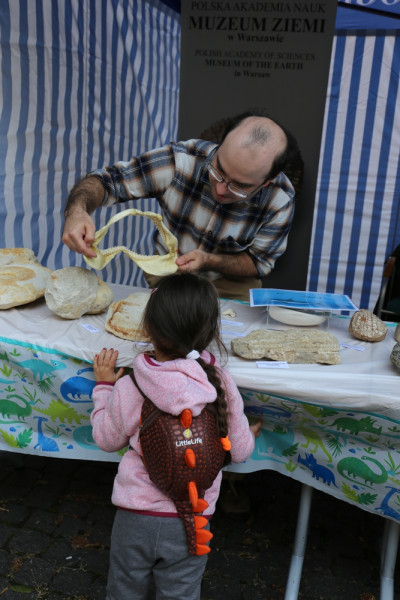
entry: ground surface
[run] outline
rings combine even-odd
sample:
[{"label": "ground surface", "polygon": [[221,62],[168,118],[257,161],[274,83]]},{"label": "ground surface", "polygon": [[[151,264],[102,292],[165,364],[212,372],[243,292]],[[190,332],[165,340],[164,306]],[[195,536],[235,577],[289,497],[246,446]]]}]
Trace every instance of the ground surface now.
[{"label": "ground surface", "polygon": [[[1,453],[0,461],[0,600],[102,600],[105,596],[110,536],[114,512],[110,499],[113,478],[117,467],[114,463],[76,461],[7,454]],[[261,471],[246,476],[236,487],[250,498],[250,511],[244,515],[225,514],[220,505],[211,523],[214,538],[203,582],[202,600],[283,600],[295,529],[301,484],[270,471]],[[318,492],[314,492],[308,541],[299,596],[299,600],[379,600],[379,545],[383,521],[379,516],[372,515]],[[400,599],[400,573],[397,567],[396,596]],[[9,459],[14,455],[18,458],[17,464]]]}]

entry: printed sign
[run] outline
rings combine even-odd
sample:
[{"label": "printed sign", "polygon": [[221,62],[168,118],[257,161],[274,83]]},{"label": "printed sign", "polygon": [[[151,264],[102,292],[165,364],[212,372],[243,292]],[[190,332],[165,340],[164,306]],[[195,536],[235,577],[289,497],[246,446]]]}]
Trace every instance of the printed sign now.
[{"label": "printed sign", "polygon": [[181,66],[179,120],[178,138],[182,140],[201,136],[202,132],[217,121],[255,107],[261,107],[288,128],[298,139],[305,165],[303,185],[287,250],[278,262],[273,273],[267,277],[268,286],[285,288],[304,289],[306,282],[323,119],[336,12],[336,2],[329,0],[314,2],[303,0],[296,2],[190,0],[181,3]]}]

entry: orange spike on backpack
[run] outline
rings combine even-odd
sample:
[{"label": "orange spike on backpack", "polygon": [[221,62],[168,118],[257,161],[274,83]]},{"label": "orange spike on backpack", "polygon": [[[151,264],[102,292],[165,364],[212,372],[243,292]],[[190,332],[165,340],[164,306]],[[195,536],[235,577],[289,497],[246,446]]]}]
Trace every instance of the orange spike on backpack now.
[{"label": "orange spike on backpack", "polygon": [[196,529],[200,529],[204,527],[208,524],[208,519],[202,516],[199,516],[195,515],[194,517],[195,527]]},{"label": "orange spike on backpack", "polygon": [[202,544],[196,544],[196,555],[200,556],[203,555],[208,554],[211,550],[210,546],[209,546]]},{"label": "orange spike on backpack", "polygon": [[192,481],[188,484],[189,499],[192,506],[193,513],[200,513],[204,511],[209,505],[207,501],[203,499],[198,497],[198,493],[196,483]]},{"label": "orange spike on backpack", "polygon": [[188,409],[184,409],[181,414],[180,417],[180,421],[184,429],[188,429],[190,426],[192,422],[192,412]]},{"label": "orange spike on backpack", "polygon": [[228,452],[229,451],[231,450],[231,443],[228,436],[227,436],[223,438],[220,438],[223,449]]},{"label": "orange spike on backpack", "polygon": [[209,505],[207,501],[201,498],[199,498],[196,506],[194,507],[193,508],[193,512],[196,513],[200,513],[207,509]]},{"label": "orange spike on backpack", "polygon": [[200,530],[196,530],[196,543],[201,544],[205,544],[209,542],[213,537],[213,535],[210,530],[202,529]]},{"label": "orange spike on backpack", "polygon": [[186,465],[190,468],[195,468],[196,464],[196,459],[194,451],[192,449],[188,448],[185,452],[184,458]]},{"label": "orange spike on backpack", "polygon": [[199,512],[194,509],[198,506],[197,505],[199,500],[198,495],[197,487],[195,483],[196,482],[191,481],[188,485],[189,499],[192,505],[193,511],[194,512]]},{"label": "orange spike on backpack", "polygon": [[213,534],[209,530],[204,528],[208,525],[208,520],[204,517],[198,516],[194,516],[195,532],[196,554],[201,555],[208,553],[211,550],[207,544],[213,538]]}]

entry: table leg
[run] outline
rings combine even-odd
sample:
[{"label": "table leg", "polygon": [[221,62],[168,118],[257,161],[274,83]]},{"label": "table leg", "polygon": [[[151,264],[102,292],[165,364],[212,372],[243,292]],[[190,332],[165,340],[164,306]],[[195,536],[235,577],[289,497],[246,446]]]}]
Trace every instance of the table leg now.
[{"label": "table leg", "polygon": [[399,523],[391,520],[385,519],[384,531],[382,543],[381,555],[380,600],[393,600],[394,596],[394,574],[399,540],[400,528]]},{"label": "table leg", "polygon": [[311,506],[313,488],[303,483],[302,488],[294,544],[288,578],[286,587],[284,600],[297,600],[299,589],[303,563],[306,545],[309,517]]}]

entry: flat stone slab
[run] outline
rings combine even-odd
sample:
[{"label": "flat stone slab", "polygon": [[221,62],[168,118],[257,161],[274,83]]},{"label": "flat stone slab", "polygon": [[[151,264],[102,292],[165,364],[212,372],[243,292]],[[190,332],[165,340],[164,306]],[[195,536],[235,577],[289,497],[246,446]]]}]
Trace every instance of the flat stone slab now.
[{"label": "flat stone slab", "polygon": [[231,342],[232,351],[242,358],[259,360],[264,358],[277,361],[285,361],[289,363],[308,364],[314,363],[329,364],[341,364],[341,357],[339,351],[339,342],[332,334],[318,330],[304,330],[304,328],[292,328],[285,331],[275,331],[260,329],[255,330],[243,338],[234,338]]}]

